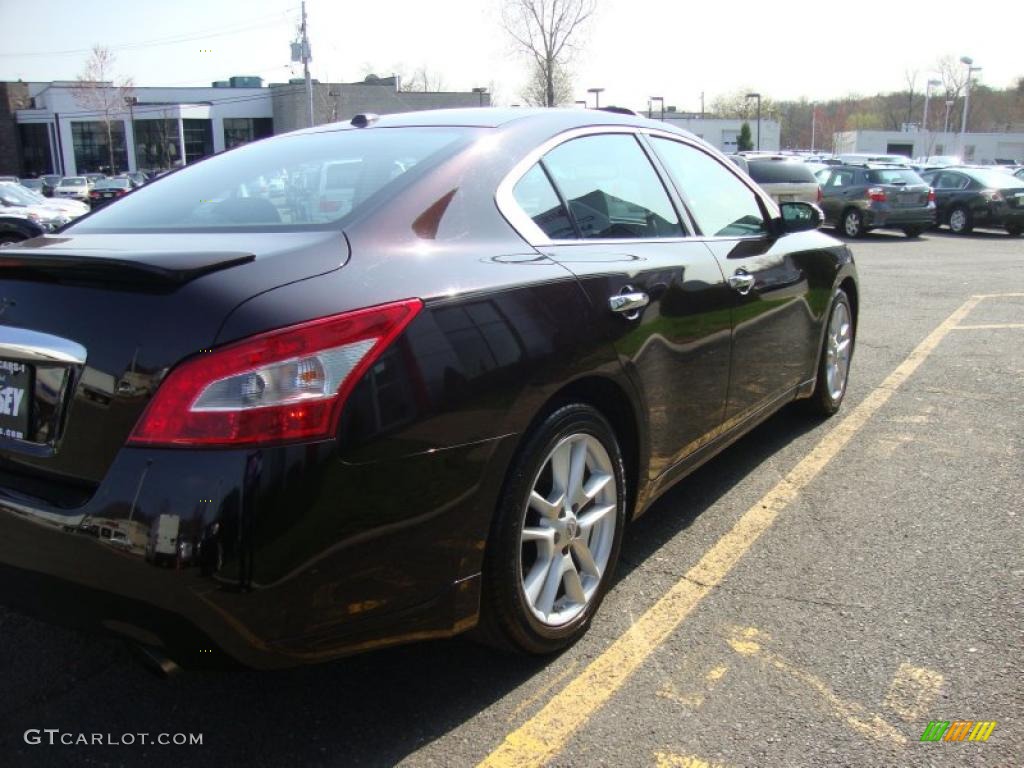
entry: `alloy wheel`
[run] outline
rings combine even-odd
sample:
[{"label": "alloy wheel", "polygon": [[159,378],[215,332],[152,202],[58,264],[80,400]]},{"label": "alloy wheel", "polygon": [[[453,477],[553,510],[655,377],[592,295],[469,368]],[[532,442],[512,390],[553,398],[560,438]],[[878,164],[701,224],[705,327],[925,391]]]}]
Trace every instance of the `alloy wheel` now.
[{"label": "alloy wheel", "polygon": [[861,232],[861,223],[859,214],[855,211],[849,211],[844,218],[844,230],[846,235],[850,237],[858,237]]},{"label": "alloy wheel", "polygon": [[569,623],[583,612],[596,595],[606,572],[615,539],[619,490],[611,458],[601,442],[591,434],[575,433],[564,438],[551,450],[534,480],[524,512],[521,533],[521,587],[533,617],[548,627],[558,627]]},{"label": "alloy wheel", "polygon": [[852,327],[849,311],[845,303],[837,302],[834,307],[829,325],[826,343],[826,359],[825,363],[826,381],[830,397],[835,401],[841,398],[845,390],[852,349]]}]

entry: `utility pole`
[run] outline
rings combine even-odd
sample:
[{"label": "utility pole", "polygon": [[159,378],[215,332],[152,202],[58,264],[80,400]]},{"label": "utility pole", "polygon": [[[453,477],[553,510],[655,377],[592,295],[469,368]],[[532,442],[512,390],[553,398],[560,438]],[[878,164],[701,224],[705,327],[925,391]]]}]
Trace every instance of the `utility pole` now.
[{"label": "utility pole", "polygon": [[307,32],[307,26],[306,5],[305,0],[303,0],[301,6],[301,50],[306,92],[308,100],[308,123],[311,128],[315,123],[313,93],[309,68],[309,63],[311,59],[311,52]]},{"label": "utility pole", "polygon": [[811,132],[811,142],[810,149],[813,154],[815,149],[816,127],[816,105],[812,103],[811,107],[812,111]]},{"label": "utility pole", "polygon": [[[135,129],[133,111],[133,107],[139,102],[136,96],[125,96],[124,100],[129,110],[129,125],[131,137],[132,165],[131,170],[138,172],[137,145],[135,134]],[[126,131],[125,134],[127,139],[129,131]]]}]

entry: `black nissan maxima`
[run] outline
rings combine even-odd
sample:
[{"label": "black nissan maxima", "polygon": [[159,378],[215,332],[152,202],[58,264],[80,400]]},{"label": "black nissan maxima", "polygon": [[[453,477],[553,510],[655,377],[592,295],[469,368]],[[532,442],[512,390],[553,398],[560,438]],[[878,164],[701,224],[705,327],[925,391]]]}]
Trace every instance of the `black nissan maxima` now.
[{"label": "black nissan maxima", "polygon": [[599,111],[479,109],[358,117],[245,145],[175,172],[54,233],[0,250],[0,592],[7,603],[58,620],[117,632],[162,659],[198,663],[211,648],[252,667],[282,667],[470,629],[496,645],[536,654],[560,650],[585,632],[611,583],[626,524],[681,478],[791,400],[823,416],[837,411],[845,393],[860,300],[849,248],[817,230],[822,216],[813,204],[775,203],[725,157],[689,133],[632,116]]}]

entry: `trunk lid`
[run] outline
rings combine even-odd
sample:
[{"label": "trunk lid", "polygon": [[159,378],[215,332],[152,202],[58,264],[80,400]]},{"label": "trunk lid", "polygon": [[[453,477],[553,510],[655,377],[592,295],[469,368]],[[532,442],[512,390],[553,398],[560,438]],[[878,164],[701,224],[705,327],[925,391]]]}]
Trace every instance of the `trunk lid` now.
[{"label": "trunk lid", "polygon": [[98,486],[169,367],[211,346],[227,316],[243,301],[273,288],[337,269],[348,260],[348,244],[341,231],[277,233],[92,234],[48,236],[0,250],[0,487],[64,506],[82,504]]}]

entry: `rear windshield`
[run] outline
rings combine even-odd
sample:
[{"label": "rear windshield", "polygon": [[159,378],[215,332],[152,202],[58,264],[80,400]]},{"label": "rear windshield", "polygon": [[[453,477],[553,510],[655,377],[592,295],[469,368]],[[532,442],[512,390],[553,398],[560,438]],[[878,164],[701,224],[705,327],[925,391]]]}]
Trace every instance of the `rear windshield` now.
[{"label": "rear windshield", "polygon": [[804,163],[796,161],[749,161],[749,175],[759,183],[817,183],[812,169]]},{"label": "rear windshield", "polygon": [[867,176],[869,181],[873,183],[880,184],[921,185],[925,183],[916,172],[910,170],[898,169],[880,169],[868,171]]},{"label": "rear windshield", "polygon": [[67,177],[60,182],[60,186],[80,186],[86,184],[85,178],[79,177]]},{"label": "rear windshield", "polygon": [[972,177],[980,182],[987,187],[997,189],[1020,188],[1024,188],[1024,181],[1004,171],[994,170],[972,170],[967,173]]},{"label": "rear windshield", "polygon": [[139,188],[115,205],[97,211],[71,228],[78,232],[254,229],[271,231],[326,228],[350,216],[376,195],[384,196],[403,183],[414,168],[427,168],[469,143],[480,132],[465,127],[353,129],[287,136],[248,144],[184,168]]},{"label": "rear windshield", "polygon": [[107,180],[102,180],[98,181],[94,188],[95,190],[110,189],[120,189],[127,188],[131,185],[128,179],[109,179]]}]

